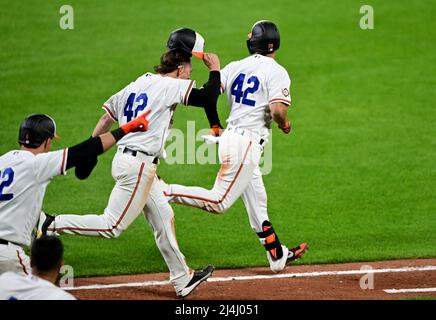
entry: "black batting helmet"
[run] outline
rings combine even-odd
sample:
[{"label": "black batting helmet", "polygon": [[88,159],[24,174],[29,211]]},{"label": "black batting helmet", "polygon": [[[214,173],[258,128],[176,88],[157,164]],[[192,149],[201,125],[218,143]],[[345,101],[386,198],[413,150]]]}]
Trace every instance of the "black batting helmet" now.
[{"label": "black batting helmet", "polygon": [[193,55],[201,59],[203,58],[204,52],[204,38],[198,33],[191,29],[187,28],[182,28],[175,30],[171,33],[169,38],[167,42],[167,47],[170,51],[175,50],[181,50],[187,53],[191,56]]},{"label": "black batting helmet", "polygon": [[47,138],[52,138],[57,137],[56,132],[56,126],[55,122],[52,118],[47,115],[43,114],[33,114],[24,119],[20,127],[19,132],[19,136],[18,141],[20,145],[23,145],[28,148],[36,148],[40,146]]},{"label": "black batting helmet", "polygon": [[247,41],[247,46],[250,53],[251,54],[258,52],[264,54],[271,53],[279,49],[280,45],[280,35],[278,29],[274,23],[270,21],[263,20],[255,23],[252,28],[251,32]]}]

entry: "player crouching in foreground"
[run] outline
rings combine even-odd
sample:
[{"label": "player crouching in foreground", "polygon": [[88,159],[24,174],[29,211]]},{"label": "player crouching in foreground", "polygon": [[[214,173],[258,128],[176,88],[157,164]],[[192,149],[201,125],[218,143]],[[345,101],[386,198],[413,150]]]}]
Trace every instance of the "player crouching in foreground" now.
[{"label": "player crouching in foreground", "polygon": [[0,157],[0,274],[7,271],[12,271],[24,274],[30,274],[30,269],[29,259],[24,252],[23,247],[30,247],[31,243],[35,236],[34,232],[37,226],[41,211],[46,188],[54,176],[65,175],[67,170],[84,162],[90,157],[96,157],[106,151],[119,140],[131,132],[144,131],[148,130],[148,121],[146,117],[148,113],[144,113],[143,115],[113,131],[89,139],[75,146],[61,150],[50,152],[53,140],[56,136],[56,125],[52,118],[43,114],[37,114],[27,117],[22,123],[19,130],[19,142],[21,149],[8,152]]},{"label": "player crouching in foreground", "polygon": [[247,210],[251,226],[258,236],[267,251],[267,256],[272,272],[278,272],[284,269],[287,264],[301,257],[309,247],[305,242],[296,247],[289,248],[281,244],[277,235],[269,219],[267,211],[267,196],[259,167],[259,163],[264,145],[267,141],[272,120],[276,122],[281,130],[286,134],[290,132],[291,126],[287,116],[287,109],[291,102],[289,90],[290,86],[290,79],[286,70],[275,61],[275,54],[280,45],[280,37],[279,32],[275,24],[269,21],[259,21],[252,28],[247,44],[251,56],[244,59],[232,62],[221,70],[221,90],[226,92],[230,108],[230,114],[227,120],[227,127],[219,139],[219,157],[222,164],[212,191],[199,187],[191,187],[174,184],[167,185],[165,193],[169,201],[199,208],[212,213],[222,213],[232,206],[237,199],[241,197]]},{"label": "player crouching in foreground", "polygon": [[[220,66],[218,56],[203,52],[204,39],[197,32],[183,27],[171,33],[167,45],[168,51],[162,54],[159,65],[155,67],[155,73],[148,72],[138,78],[110,98],[102,107],[107,112],[96,125],[93,135],[100,134],[107,131],[115,121],[122,124],[146,110],[151,110],[149,131],[119,140],[118,149],[112,164],[112,173],[115,183],[106,208],[102,214],[75,215],[61,214],[55,217],[47,216],[41,230],[50,234],[69,234],[113,238],[118,237],[143,212],[153,231],[156,243],[170,271],[170,279],[179,297],[186,297],[202,282],[211,276],[214,268],[211,264],[202,270],[193,272],[187,265],[185,258],[178,245],[174,227],[174,214],[164,195],[156,174],[159,159],[163,153],[165,141],[171,128],[173,114],[178,104],[199,106],[204,108],[210,124],[220,126],[215,104],[220,92]],[[201,58],[210,71],[207,83],[200,89],[195,88],[195,81],[190,79],[192,68],[191,59],[192,55]]]},{"label": "player crouching in foreground", "polygon": [[72,295],[64,291],[57,286],[60,279],[60,270],[63,265],[63,246],[61,240],[55,237],[41,237],[33,242],[31,249],[31,255],[30,262],[32,269],[32,274],[25,276],[12,272],[5,272],[0,277],[0,300],[77,300]]}]

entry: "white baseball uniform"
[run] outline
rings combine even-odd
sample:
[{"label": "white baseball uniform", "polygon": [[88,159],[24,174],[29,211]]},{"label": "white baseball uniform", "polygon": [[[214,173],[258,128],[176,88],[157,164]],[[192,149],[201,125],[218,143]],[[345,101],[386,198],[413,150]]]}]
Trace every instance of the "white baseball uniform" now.
[{"label": "white baseball uniform", "polygon": [[[269,103],[280,102],[289,106],[291,102],[290,91],[290,79],[287,71],[272,58],[258,54],[254,54],[242,60],[233,62],[227,65],[221,72],[222,91],[226,91],[231,114],[227,120],[227,127],[219,139],[219,158],[221,166],[212,189],[208,190],[200,187],[191,187],[173,184],[167,186],[165,193],[170,201],[200,208],[213,213],[221,213],[226,210],[241,196],[247,210],[251,226],[255,232],[262,232],[262,223],[269,220],[267,212],[267,197],[260,170],[259,164],[264,144],[267,140],[272,119],[270,114]],[[288,251],[287,247],[283,246],[283,257],[286,258]],[[267,253],[270,264],[274,263],[271,258]],[[266,240],[262,239],[260,243],[264,244]]]},{"label": "white baseball uniform", "polygon": [[35,155],[29,151],[19,150],[11,151],[0,157],[0,239],[6,243],[0,244],[0,274],[7,271],[13,271],[25,274],[31,273],[29,259],[24,252],[22,247],[29,247],[33,239],[34,231],[39,220],[46,188],[53,177],[66,173],[67,149]]},{"label": "white baseball uniform", "polygon": [[[134,221],[143,210],[154,232],[156,243],[170,270],[170,279],[177,290],[184,288],[192,277],[192,273],[186,263],[185,258],[178,247],[173,228],[173,212],[164,195],[155,173],[157,166],[157,157],[161,156],[168,131],[171,125],[172,116],[177,104],[181,103],[186,105],[191,91],[195,84],[193,80],[176,79],[150,73],[146,73],[114,95],[104,104],[103,108],[111,117],[121,125],[147,111],[152,110],[148,116],[149,126],[146,132],[134,133],[124,137],[118,142],[118,151],[113,159],[112,168],[112,175],[116,182],[109,199],[108,204],[102,215],[58,215],[48,229],[50,232],[90,236],[117,237]],[[129,150],[133,150],[137,154],[133,156]]]},{"label": "white baseball uniform", "polygon": [[11,272],[4,272],[0,277],[0,300],[76,300],[76,298],[50,282],[33,275],[24,276]]}]

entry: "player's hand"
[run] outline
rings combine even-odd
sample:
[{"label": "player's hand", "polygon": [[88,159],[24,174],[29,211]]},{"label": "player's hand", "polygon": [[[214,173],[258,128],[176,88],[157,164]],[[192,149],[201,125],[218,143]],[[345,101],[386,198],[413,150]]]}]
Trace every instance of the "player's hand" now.
[{"label": "player's hand", "polygon": [[216,137],[222,136],[221,135],[223,131],[223,128],[219,125],[214,125],[210,128],[211,134],[212,135]]},{"label": "player's hand", "polygon": [[150,109],[145,112],[145,113],[131,121],[125,124],[120,127],[123,131],[126,134],[134,132],[141,131],[143,132],[148,130],[149,121],[148,121],[146,117],[151,111]]},{"label": "player's hand", "polygon": [[208,67],[210,71],[220,71],[220,63],[219,59],[217,55],[213,53],[204,53],[203,60],[204,64]]},{"label": "player's hand", "polygon": [[278,127],[286,134],[288,134],[291,130],[291,125],[289,120],[287,120],[285,125],[284,127],[280,126]]},{"label": "player's hand", "polygon": [[210,135],[203,135],[202,137],[208,145],[209,144],[218,144],[220,139],[221,138],[216,136]]}]

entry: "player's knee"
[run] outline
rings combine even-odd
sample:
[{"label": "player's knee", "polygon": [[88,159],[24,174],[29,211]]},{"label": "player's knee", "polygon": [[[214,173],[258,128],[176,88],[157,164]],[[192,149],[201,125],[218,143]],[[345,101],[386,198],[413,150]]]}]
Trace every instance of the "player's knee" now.
[{"label": "player's knee", "polygon": [[106,234],[108,237],[109,238],[117,238],[121,235],[124,230],[120,227],[119,226],[115,228],[114,228]]},{"label": "player's knee", "polygon": [[212,206],[211,205],[209,211],[216,214],[222,214],[226,212],[229,208],[230,206],[227,205],[223,202],[220,203]]}]

